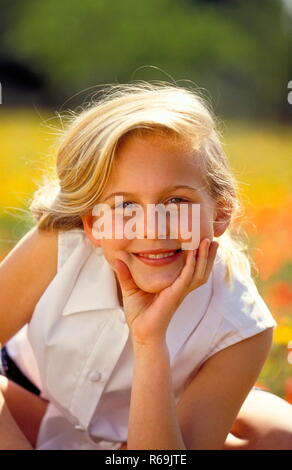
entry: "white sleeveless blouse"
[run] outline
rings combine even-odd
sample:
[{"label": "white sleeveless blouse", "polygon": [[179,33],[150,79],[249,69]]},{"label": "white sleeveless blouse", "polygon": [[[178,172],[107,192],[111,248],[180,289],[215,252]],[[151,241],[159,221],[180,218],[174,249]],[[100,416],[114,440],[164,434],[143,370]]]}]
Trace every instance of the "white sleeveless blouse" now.
[{"label": "white sleeveless blouse", "polygon": [[[127,439],[131,386],[133,374],[133,354],[131,340],[123,309],[119,303],[114,272],[102,253],[102,249],[93,246],[81,228],[68,231],[58,231],[58,272],[38,301],[30,321],[5,344],[9,354],[23,372],[41,391],[41,396],[50,401],[39,430],[36,449],[67,449],[118,449]],[[235,271],[232,288],[224,282],[225,266],[219,246],[212,271],[207,282],[187,295],[172,318],[167,331],[166,340],[170,356],[173,391],[177,402],[188,380],[210,356],[222,349],[271,327],[275,327],[277,323],[260,295],[251,276],[245,279]]]}]

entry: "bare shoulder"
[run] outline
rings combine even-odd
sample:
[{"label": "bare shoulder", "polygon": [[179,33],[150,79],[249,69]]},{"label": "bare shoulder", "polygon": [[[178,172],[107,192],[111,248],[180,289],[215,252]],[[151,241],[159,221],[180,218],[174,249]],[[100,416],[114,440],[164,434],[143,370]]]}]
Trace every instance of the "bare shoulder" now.
[{"label": "bare shoulder", "polygon": [[4,344],[25,324],[29,322],[36,304],[46,288],[57,273],[58,245],[58,231],[46,231],[40,230],[36,227],[32,227],[16,244],[0,264],[0,296],[1,300],[0,311],[0,343]]},{"label": "bare shoulder", "polygon": [[29,260],[30,264],[26,266],[27,271],[37,266],[40,267],[39,262],[43,260],[48,261],[48,270],[52,271],[56,271],[57,265],[57,255],[58,235],[58,231],[48,231],[40,230],[36,227],[34,227],[26,233],[16,244],[0,264],[1,268],[18,264],[22,261]]}]

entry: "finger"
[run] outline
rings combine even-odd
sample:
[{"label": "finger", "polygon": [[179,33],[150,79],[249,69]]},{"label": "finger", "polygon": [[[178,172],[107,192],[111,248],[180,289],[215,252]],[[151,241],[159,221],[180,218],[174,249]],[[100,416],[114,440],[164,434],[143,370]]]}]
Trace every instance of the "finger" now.
[{"label": "finger", "polygon": [[203,283],[207,282],[209,278],[211,270],[212,269],[218,246],[219,246],[218,242],[214,241],[215,242],[211,242],[208,251],[207,255],[202,253],[201,252],[202,256],[208,256],[206,257],[208,258],[205,257],[205,272],[202,274],[197,275],[195,272],[193,278],[189,287],[189,292],[190,292],[197,287]]},{"label": "finger", "polygon": [[120,285],[123,295],[128,295],[138,290],[138,286],[136,284],[133,279],[130,271],[126,263],[119,259],[116,259],[114,263],[115,269]]},{"label": "finger", "polygon": [[194,266],[196,265],[196,261],[195,254],[194,250],[188,250],[185,266],[183,268],[181,272],[174,283],[170,286],[169,291],[170,291],[176,294],[174,295],[179,295],[179,293],[184,291],[186,287],[190,284],[194,274]]},{"label": "finger", "polygon": [[216,241],[212,242],[210,247],[209,248],[209,253],[207,262],[205,270],[205,278],[208,279],[211,271],[213,267],[214,262],[217,252],[219,245],[220,244]]},{"label": "finger", "polygon": [[201,282],[202,278],[203,280],[207,263],[210,241],[209,239],[204,239],[199,248],[198,258],[196,263],[195,270],[193,276],[193,280],[196,281]]},{"label": "finger", "polygon": [[[189,287],[189,292],[201,285],[208,280],[215,256],[216,252],[216,248],[217,242],[211,242],[209,245],[209,249],[205,248],[205,252],[201,251],[201,255],[197,255],[205,258],[204,259],[202,263],[201,261],[201,269],[204,271],[197,272],[197,270],[194,274],[193,278]],[[208,272],[206,273],[207,268]],[[208,251],[206,252],[207,249]],[[199,259],[198,262],[199,264]]]}]

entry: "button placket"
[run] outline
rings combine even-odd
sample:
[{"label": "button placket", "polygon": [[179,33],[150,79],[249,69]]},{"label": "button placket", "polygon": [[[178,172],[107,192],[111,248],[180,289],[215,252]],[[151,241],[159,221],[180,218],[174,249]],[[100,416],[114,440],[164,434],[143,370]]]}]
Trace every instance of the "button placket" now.
[{"label": "button placket", "polygon": [[[121,354],[127,340],[129,334],[129,330],[126,323],[122,329],[118,320],[118,315],[109,316],[108,322],[105,326],[99,338],[99,341],[95,343],[94,347],[84,367],[86,371],[80,376],[79,381],[76,386],[70,409],[71,414],[78,417],[81,425],[88,427],[96,406],[100,399],[105,385],[117,361]],[[94,369],[102,357],[103,370],[101,371]],[[88,404],[86,407],[80,405],[82,401]],[[110,354],[104,354],[104,351],[107,351],[110,346]],[[92,383],[91,377],[94,377],[95,384]],[[99,374],[103,375],[100,378]]]}]

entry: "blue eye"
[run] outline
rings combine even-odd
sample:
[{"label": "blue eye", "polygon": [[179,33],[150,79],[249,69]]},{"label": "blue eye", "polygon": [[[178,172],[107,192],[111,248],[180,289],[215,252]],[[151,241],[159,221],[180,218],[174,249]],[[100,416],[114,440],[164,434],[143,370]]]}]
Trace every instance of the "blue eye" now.
[{"label": "blue eye", "polygon": [[[135,204],[130,201],[126,201],[121,204],[114,207],[116,208],[114,209],[125,208],[124,204],[129,204],[127,203],[131,204]],[[127,205],[126,207],[128,207]]]},{"label": "blue eye", "polygon": [[[125,206],[127,204],[131,205],[136,204],[131,201],[126,201],[121,204],[114,207],[116,209],[128,207],[128,206],[129,205]],[[178,197],[172,197],[174,198],[170,198],[169,201],[173,200],[174,199],[179,201],[180,202],[187,202],[185,203],[190,202],[182,198]]]},{"label": "blue eye", "polygon": [[183,202],[189,202],[187,200],[177,197],[173,197],[168,200],[171,201],[171,200],[176,199]]}]

